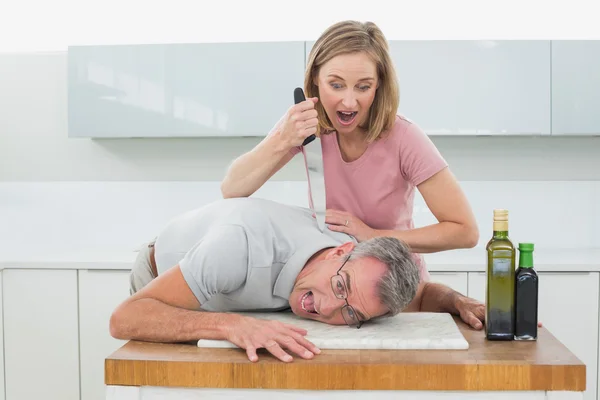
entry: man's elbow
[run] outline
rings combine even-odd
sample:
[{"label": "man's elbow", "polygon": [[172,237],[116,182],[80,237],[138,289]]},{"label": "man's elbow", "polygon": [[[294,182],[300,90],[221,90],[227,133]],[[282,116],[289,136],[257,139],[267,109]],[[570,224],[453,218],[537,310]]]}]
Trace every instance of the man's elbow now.
[{"label": "man's elbow", "polygon": [[122,340],[126,340],[130,339],[126,331],[126,324],[123,311],[121,307],[118,307],[111,315],[109,322],[109,332],[112,337],[116,339]]}]

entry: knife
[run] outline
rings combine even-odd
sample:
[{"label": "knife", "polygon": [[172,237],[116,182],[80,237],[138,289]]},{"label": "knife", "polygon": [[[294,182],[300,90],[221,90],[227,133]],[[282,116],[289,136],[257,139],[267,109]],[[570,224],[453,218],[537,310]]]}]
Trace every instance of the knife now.
[{"label": "knife", "polygon": [[[302,102],[306,100],[305,96],[303,92],[302,88],[299,87],[294,90],[294,100],[295,104],[301,103]],[[303,142],[302,146],[305,146],[311,142],[316,138],[316,134],[311,134],[313,135],[308,136]]]},{"label": "knife", "polygon": [[[322,233],[325,228],[326,196],[324,177],[324,173],[321,140],[314,134],[305,139],[302,144],[308,183],[310,207],[315,215],[319,229]],[[294,100],[296,104],[306,100],[302,88],[297,87],[294,91]]]}]

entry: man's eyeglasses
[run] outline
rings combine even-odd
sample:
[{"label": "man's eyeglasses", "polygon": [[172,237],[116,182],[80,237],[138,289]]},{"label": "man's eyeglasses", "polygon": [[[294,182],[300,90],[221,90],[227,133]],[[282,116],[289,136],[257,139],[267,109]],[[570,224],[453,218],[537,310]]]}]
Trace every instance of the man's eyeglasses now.
[{"label": "man's eyeglasses", "polygon": [[356,326],[358,330],[362,325],[364,321],[360,321],[356,312],[353,307],[349,304],[347,299],[348,295],[347,287],[343,278],[340,272],[350,257],[349,255],[339,268],[335,276],[331,276],[331,284],[333,291],[335,295],[338,299],[342,299],[346,301],[346,305],[342,307],[342,315],[347,325],[352,326]]}]

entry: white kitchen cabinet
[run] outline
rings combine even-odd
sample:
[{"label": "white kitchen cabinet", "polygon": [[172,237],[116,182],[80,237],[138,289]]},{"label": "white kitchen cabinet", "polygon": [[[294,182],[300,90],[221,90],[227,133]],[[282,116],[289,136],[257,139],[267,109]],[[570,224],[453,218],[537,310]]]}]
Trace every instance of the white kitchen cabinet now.
[{"label": "white kitchen cabinet", "polygon": [[157,44],[149,45],[79,46],[68,47],[68,137],[182,137],[265,136],[294,102],[293,94],[294,88],[303,85],[304,41],[290,42]]},{"label": "white kitchen cabinet", "polygon": [[[559,273],[539,272],[540,281],[539,294],[539,321],[560,341],[586,365],[586,374],[587,388],[584,398],[588,400],[596,399],[598,372],[598,307],[600,278],[598,272],[567,272]],[[469,273],[469,296],[485,302],[486,278],[485,273]]]},{"label": "white kitchen cabinet", "polygon": [[400,91],[400,101],[399,112],[415,122],[429,135],[550,135],[550,41],[499,41],[489,40],[413,41],[391,40],[390,51],[398,76]]},{"label": "white kitchen cabinet", "polygon": [[104,359],[127,342],[111,338],[109,331],[109,321],[111,313],[119,304],[129,296],[129,271],[113,270],[79,270],[79,279],[80,350],[81,364],[81,400],[102,400],[106,399],[104,379]]},{"label": "white kitchen cabinet", "polygon": [[77,270],[34,270],[5,269],[3,274],[4,338],[5,364],[5,380],[6,400],[30,399],[61,400],[76,400],[80,399],[79,376],[79,355],[77,293]]},{"label": "white kitchen cabinet", "polygon": [[468,291],[468,277],[466,272],[430,272],[431,281],[444,284],[458,292],[466,296]]},{"label": "white kitchen cabinet", "polygon": [[600,40],[559,40],[552,42],[552,135],[600,135]]}]

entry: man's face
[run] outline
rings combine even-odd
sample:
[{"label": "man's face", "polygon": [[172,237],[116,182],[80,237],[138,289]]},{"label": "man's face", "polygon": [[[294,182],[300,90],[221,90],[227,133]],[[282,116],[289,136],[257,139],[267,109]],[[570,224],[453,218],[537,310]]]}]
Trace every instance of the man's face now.
[{"label": "man's face", "polygon": [[[298,316],[323,322],[334,325],[345,325],[350,318],[354,317],[357,321],[362,322],[385,314],[388,310],[380,301],[377,295],[377,283],[387,271],[386,265],[376,259],[368,258],[351,258],[344,264],[349,252],[354,247],[353,243],[347,243],[342,246],[325,250],[324,259],[312,263],[303,269],[297,279],[289,299],[291,309]],[[353,308],[344,307],[349,305]]]}]

